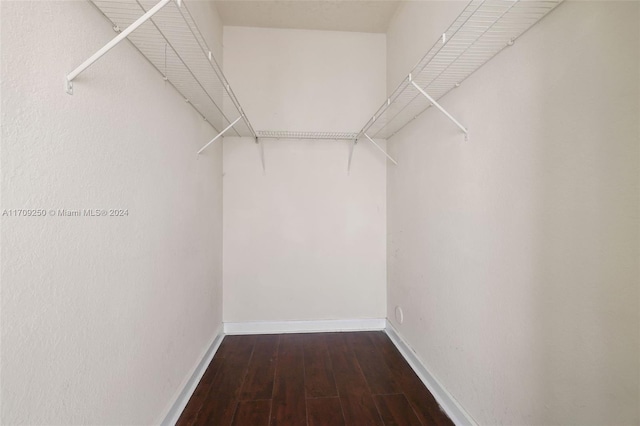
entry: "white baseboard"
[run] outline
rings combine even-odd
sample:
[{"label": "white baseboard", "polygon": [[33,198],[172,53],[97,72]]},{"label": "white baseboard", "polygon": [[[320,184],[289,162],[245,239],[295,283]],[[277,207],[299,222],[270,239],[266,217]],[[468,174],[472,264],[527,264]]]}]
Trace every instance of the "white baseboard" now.
[{"label": "white baseboard", "polygon": [[443,410],[457,426],[478,426],[474,420],[434,376],[429,371],[412,348],[407,343],[389,321],[385,319],[354,319],[349,320],[291,321],[269,322],[242,322],[224,323],[224,333],[219,329],[209,347],[205,352],[201,360],[167,412],[161,424],[165,426],[171,426],[175,425],[219,347],[225,335],[293,333],[334,332],[384,330],[406,360],[440,405]]},{"label": "white baseboard", "polygon": [[205,372],[211,362],[221,343],[224,336],[222,331],[222,327],[219,327],[212,342],[206,351],[190,377],[163,418],[161,426],[171,426],[175,425]]},{"label": "white baseboard", "polygon": [[477,424],[473,419],[456,400],[430,372],[414,351],[401,336],[389,321],[386,321],[386,333],[421,380],[429,390],[440,405],[441,408],[457,426],[477,426]]},{"label": "white baseboard", "polygon": [[386,319],[352,319],[350,320],[328,320],[306,321],[244,322],[224,322],[224,333],[230,335],[254,334],[304,333],[321,332],[371,331],[369,330],[384,330],[386,326]]}]

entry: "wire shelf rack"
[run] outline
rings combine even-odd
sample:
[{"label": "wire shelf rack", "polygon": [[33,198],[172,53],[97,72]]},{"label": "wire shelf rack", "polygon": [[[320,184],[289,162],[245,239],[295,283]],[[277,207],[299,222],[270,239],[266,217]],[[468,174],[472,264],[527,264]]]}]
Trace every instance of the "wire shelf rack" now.
[{"label": "wire shelf rack", "polygon": [[386,139],[392,136],[407,124],[431,106],[432,102],[419,91],[412,82],[418,85],[436,101],[458,85],[479,68],[506,47],[513,44],[516,39],[564,0],[472,0],[442,36],[418,63],[411,72],[377,111],[358,134],[360,136],[367,134],[372,137]]},{"label": "wire shelf rack", "polygon": [[[257,137],[245,114],[200,31],[184,0],[180,1],[170,1],[145,22],[127,36],[129,40],[163,76],[200,114],[219,133],[241,116],[243,118],[230,128],[229,135]],[[90,0],[111,22],[116,30],[127,28],[139,18],[156,6],[157,0]]]},{"label": "wire shelf rack", "polygon": [[257,131],[257,137],[260,138],[283,139],[301,139],[324,140],[349,140],[353,141],[357,138],[357,133],[341,132],[321,132],[299,131]]}]

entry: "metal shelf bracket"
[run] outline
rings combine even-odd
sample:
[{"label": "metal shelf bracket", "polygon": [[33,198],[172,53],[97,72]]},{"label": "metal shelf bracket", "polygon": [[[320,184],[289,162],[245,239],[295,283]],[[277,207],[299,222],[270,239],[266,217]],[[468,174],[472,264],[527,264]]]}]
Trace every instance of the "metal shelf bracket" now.
[{"label": "metal shelf bracket", "polygon": [[230,129],[239,121],[244,117],[241,115],[233,122],[223,130],[210,141],[201,148],[197,153],[197,154],[201,154],[205,149],[219,138],[226,132]]},{"label": "metal shelf bracket", "polygon": [[[365,133],[363,133],[364,137],[368,140],[379,150],[395,165],[398,165],[397,161],[390,156],[383,148],[370,137]],[[353,153],[358,141],[357,137],[353,142],[350,147],[348,159],[348,166],[347,170],[349,174],[350,172],[353,155]]]},{"label": "metal shelf bracket", "polygon": [[394,164],[397,165],[398,163],[379,145],[370,137],[365,133],[364,132],[364,136],[377,148]]},{"label": "metal shelf bracket", "polygon": [[354,139],[354,140],[350,147],[349,151],[348,162],[348,166],[347,171],[349,175],[350,172],[351,164],[354,150],[357,143],[357,139]]},{"label": "metal shelf bracket", "polygon": [[457,120],[448,112],[433,98],[425,91],[418,85],[413,81],[411,73],[409,76],[409,82],[424,96],[428,99],[430,103],[438,109],[458,127],[464,132],[466,141],[468,138],[468,130]]},{"label": "metal shelf bracket", "polygon": [[[260,150],[260,156],[263,173],[263,175],[266,175],[266,166],[264,150],[264,143],[258,143],[258,146]],[[256,144],[257,142],[257,137],[256,139]]]},{"label": "metal shelf bracket", "polygon": [[[71,95],[73,94],[73,80],[79,75],[114,47],[126,38],[130,34],[147,21],[165,6],[172,0],[160,0],[154,7],[150,9],[124,30],[123,30],[113,39],[104,46],[85,61],[66,76],[65,85],[66,92]],[[179,7],[181,2],[180,0],[176,0]]]}]

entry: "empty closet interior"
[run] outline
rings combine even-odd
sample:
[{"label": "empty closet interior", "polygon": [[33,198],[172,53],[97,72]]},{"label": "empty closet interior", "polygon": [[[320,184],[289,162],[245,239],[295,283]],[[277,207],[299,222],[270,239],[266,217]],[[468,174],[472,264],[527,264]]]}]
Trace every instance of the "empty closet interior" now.
[{"label": "empty closet interior", "polygon": [[7,0],[0,3],[1,39],[2,424],[174,424],[225,335],[385,330],[455,424],[640,424],[640,125],[640,3],[635,1],[487,0],[456,1],[104,0],[44,2]]}]

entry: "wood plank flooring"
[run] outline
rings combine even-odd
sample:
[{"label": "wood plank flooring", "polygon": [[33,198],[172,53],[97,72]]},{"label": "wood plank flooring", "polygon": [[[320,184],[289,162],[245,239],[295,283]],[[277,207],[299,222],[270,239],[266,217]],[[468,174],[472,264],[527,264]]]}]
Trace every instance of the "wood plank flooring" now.
[{"label": "wood plank flooring", "polygon": [[226,336],[177,423],[180,426],[188,425],[305,426],[425,425],[448,426],[453,424],[406,362],[385,333],[373,332],[295,334],[247,336]]}]

